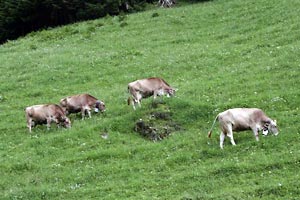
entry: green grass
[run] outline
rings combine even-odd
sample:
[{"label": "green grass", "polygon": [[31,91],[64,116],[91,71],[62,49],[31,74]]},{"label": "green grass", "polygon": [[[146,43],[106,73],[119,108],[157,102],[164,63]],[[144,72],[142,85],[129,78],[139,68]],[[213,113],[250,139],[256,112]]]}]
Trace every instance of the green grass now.
[{"label": "green grass", "polygon": [[[1,72],[0,77],[0,183],[1,199],[273,199],[297,199],[300,194],[299,170],[300,166],[299,146],[300,64],[300,28],[299,1],[251,0],[218,0],[168,9],[157,9],[121,17],[109,17],[33,33],[19,40],[6,43],[0,47]],[[172,119],[182,126],[182,130],[175,132],[165,140],[155,143],[145,139],[133,131],[135,122],[154,110],[151,106],[151,99],[143,100],[142,108],[135,111],[126,104],[128,83],[134,80],[151,76],[162,77],[178,90],[175,98],[164,99],[172,114]],[[58,103],[63,96],[87,92],[106,102],[107,112],[103,115],[96,115],[84,121],[80,120],[80,116],[71,115],[72,126],[71,130],[57,129],[54,125],[48,132],[44,126],[35,127],[30,135],[26,127],[24,107],[44,103]],[[227,138],[224,150],[219,149],[219,130],[215,127],[210,145],[207,144],[207,133],[215,116],[221,111],[235,107],[260,107],[272,118],[277,119],[280,130],[279,136],[261,137],[257,143],[250,131],[235,135],[237,146],[233,147]],[[106,141],[99,136],[106,130],[110,137]]]}]

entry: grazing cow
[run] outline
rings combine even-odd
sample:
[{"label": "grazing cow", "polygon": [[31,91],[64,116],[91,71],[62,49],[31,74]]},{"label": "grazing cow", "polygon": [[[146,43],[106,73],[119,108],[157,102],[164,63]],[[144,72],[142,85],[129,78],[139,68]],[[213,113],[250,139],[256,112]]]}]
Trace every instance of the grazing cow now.
[{"label": "grazing cow", "polygon": [[134,111],[136,109],[135,105],[138,104],[140,108],[141,106],[141,100],[148,97],[153,96],[155,100],[157,96],[167,95],[169,98],[169,96],[173,96],[175,93],[175,89],[172,88],[167,82],[160,78],[155,77],[149,78],[148,78],[140,80],[137,80],[128,84],[128,92],[132,95],[132,100],[130,96],[128,99],[128,104],[129,106],[131,102],[133,106]]},{"label": "grazing cow", "polygon": [[94,97],[88,94],[79,94],[77,95],[71,96],[64,98],[60,100],[60,105],[65,109],[67,114],[76,113],[81,112],[82,117],[82,121],[84,119],[86,112],[88,115],[90,119],[91,117],[91,111],[93,107],[94,109],[94,110],[97,114],[99,111],[104,112],[105,110],[105,105],[103,101],[101,101]]},{"label": "grazing cow", "polygon": [[208,134],[209,139],[211,136],[213,127],[214,127],[216,120],[218,120],[220,124],[221,129],[220,140],[220,146],[223,150],[223,143],[226,135],[229,137],[232,145],[236,145],[233,136],[233,131],[240,132],[238,131],[252,130],[255,137],[258,142],[259,140],[259,134],[258,136],[259,131],[263,130],[263,135],[267,135],[269,131],[276,135],[279,133],[277,128],[276,121],[269,118],[261,109],[255,108],[233,108],[235,109],[230,109],[220,113],[217,115]]},{"label": "grazing cow", "polygon": [[64,111],[59,105],[53,104],[44,104],[42,105],[35,105],[25,108],[26,117],[27,123],[27,127],[29,128],[29,132],[31,132],[32,128],[38,124],[47,124],[47,129],[50,129],[51,123],[51,122],[55,122],[58,126],[62,125],[67,128],[71,128],[71,122],[68,117],[67,118]]}]

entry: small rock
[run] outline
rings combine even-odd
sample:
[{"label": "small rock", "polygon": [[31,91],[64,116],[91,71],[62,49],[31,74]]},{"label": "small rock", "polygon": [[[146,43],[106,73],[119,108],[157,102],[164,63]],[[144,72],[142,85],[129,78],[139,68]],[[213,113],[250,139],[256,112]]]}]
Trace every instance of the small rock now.
[{"label": "small rock", "polygon": [[101,136],[103,139],[108,139],[108,133],[102,133]]}]

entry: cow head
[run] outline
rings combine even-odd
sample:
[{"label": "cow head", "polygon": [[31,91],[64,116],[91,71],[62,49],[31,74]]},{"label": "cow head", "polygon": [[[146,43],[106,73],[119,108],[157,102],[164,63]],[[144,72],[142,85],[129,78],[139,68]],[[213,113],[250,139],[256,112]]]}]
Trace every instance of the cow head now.
[{"label": "cow head", "polygon": [[274,120],[270,120],[270,121],[265,123],[263,127],[263,135],[266,135],[264,136],[268,135],[269,131],[275,135],[275,136],[279,134],[279,132],[277,126],[276,120],[272,121]]},{"label": "cow head", "polygon": [[98,100],[97,102],[96,100],[95,109],[94,111],[97,113],[98,113],[100,109],[100,112],[104,112],[105,110],[105,103],[101,101]]},{"label": "cow head", "polygon": [[66,128],[71,128],[71,122],[69,118],[67,117],[63,117],[62,120],[63,126]]},{"label": "cow head", "polygon": [[175,94],[175,92],[176,90],[172,88],[169,88],[165,90],[167,97],[174,96]]}]

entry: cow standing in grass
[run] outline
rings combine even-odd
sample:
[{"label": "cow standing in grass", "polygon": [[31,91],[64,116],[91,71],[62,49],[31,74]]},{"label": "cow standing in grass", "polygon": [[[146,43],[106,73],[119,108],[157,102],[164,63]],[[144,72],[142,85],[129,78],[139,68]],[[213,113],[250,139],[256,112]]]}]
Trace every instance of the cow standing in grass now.
[{"label": "cow standing in grass", "polygon": [[255,137],[258,142],[259,140],[259,131],[263,131],[263,135],[267,135],[269,131],[276,135],[279,133],[277,127],[276,120],[273,120],[267,116],[261,109],[255,108],[233,108],[235,109],[230,109],[220,113],[217,115],[208,134],[209,139],[211,136],[213,127],[214,127],[216,120],[218,120],[220,124],[221,129],[220,140],[220,146],[223,150],[223,143],[226,135],[229,137],[232,145],[236,145],[233,136],[233,131],[240,132],[238,131],[252,130]]},{"label": "cow standing in grass", "polygon": [[91,111],[93,108],[96,113],[105,111],[105,105],[103,101],[99,100],[91,95],[89,94],[77,94],[79,95],[75,95],[64,98],[60,100],[60,105],[65,109],[67,114],[81,112],[82,117],[82,121],[85,117],[86,113],[88,114],[89,118],[91,118]]},{"label": "cow standing in grass", "polygon": [[45,104],[41,105],[35,105],[25,108],[26,117],[27,123],[27,127],[29,128],[29,132],[31,132],[33,127],[39,124],[47,124],[47,129],[50,129],[51,123],[54,122],[59,126],[61,125],[67,128],[71,128],[71,122],[68,117],[67,118],[64,111],[59,105],[53,104]]},{"label": "cow standing in grass", "polygon": [[150,78],[149,78],[138,80],[137,80],[128,84],[128,91],[131,95],[132,96],[128,98],[128,105],[132,104],[134,111],[136,108],[136,104],[138,104],[141,108],[141,101],[143,98],[147,98],[151,96],[153,96],[154,100],[158,96],[167,95],[169,98],[169,96],[173,96],[175,93],[175,89],[172,88],[167,82],[160,78],[154,77]]}]

